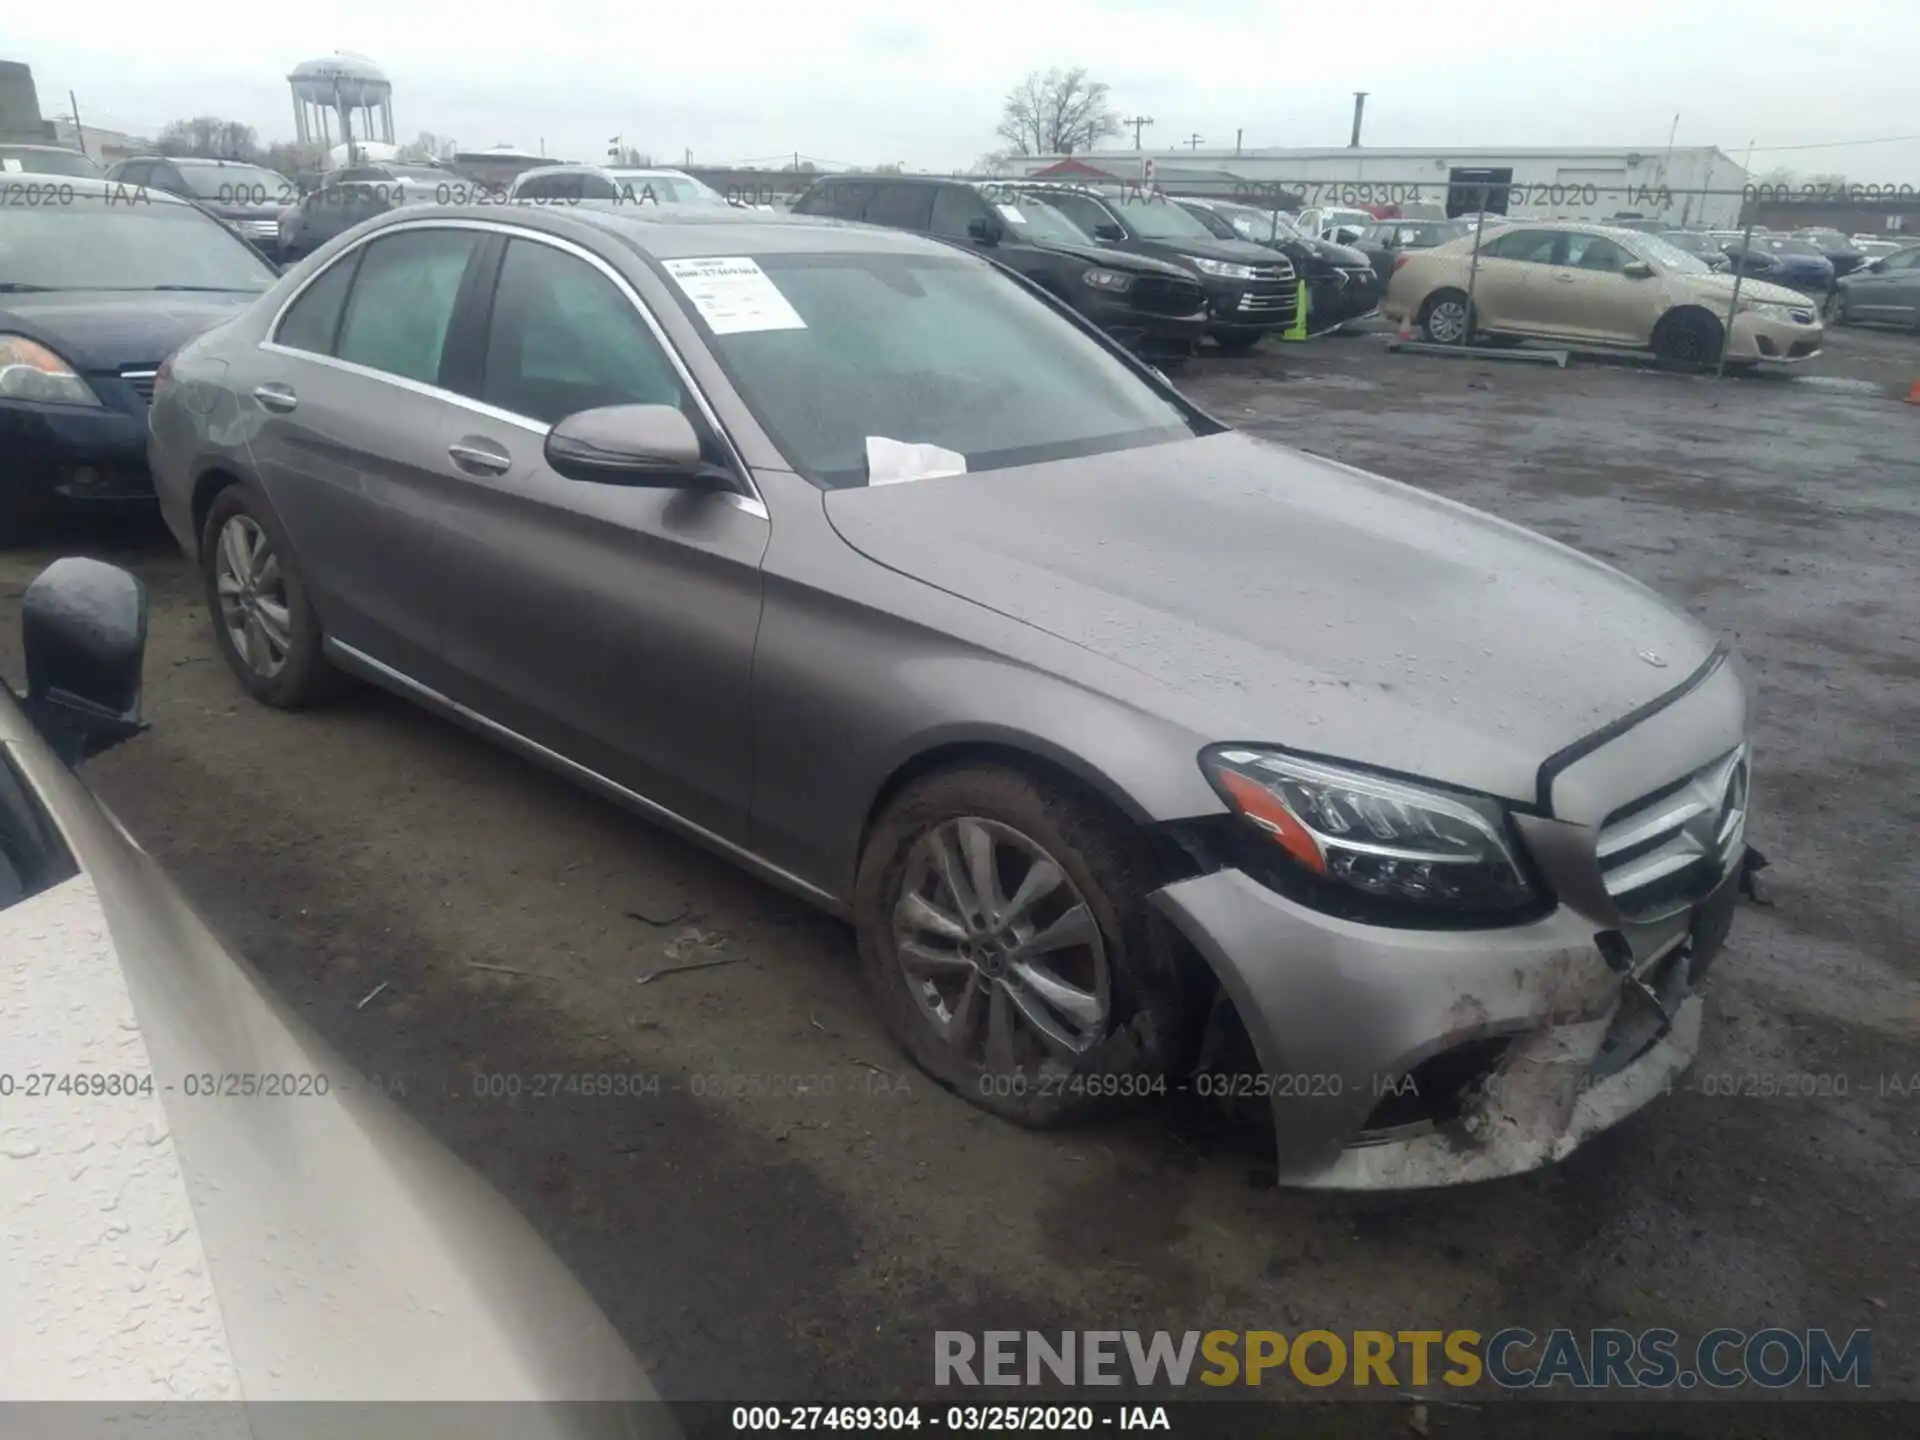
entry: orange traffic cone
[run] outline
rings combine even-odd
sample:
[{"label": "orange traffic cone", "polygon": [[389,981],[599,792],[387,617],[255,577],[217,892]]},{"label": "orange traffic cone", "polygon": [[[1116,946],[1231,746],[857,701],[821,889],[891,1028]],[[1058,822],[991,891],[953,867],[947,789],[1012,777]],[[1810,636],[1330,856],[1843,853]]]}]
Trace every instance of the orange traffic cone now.
[{"label": "orange traffic cone", "polygon": [[1906,396],[1906,402],[1915,405],[1920,405],[1920,378],[1916,378],[1912,383]]}]

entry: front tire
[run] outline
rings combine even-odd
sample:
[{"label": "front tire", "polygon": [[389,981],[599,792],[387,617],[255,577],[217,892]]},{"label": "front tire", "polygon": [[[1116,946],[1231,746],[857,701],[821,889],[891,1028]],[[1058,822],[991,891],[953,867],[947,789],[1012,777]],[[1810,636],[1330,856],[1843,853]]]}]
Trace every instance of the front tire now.
[{"label": "front tire", "polygon": [[1652,347],[1656,356],[1663,362],[1676,367],[1698,370],[1714,365],[1719,360],[1724,338],[1724,328],[1718,320],[1703,311],[1689,309],[1672,312],[1661,320],[1652,337]]},{"label": "front tire", "polygon": [[1191,996],[1173,951],[1143,898],[1153,885],[1139,838],[1094,802],[1016,770],[996,765],[944,771],[914,783],[885,809],[863,848],[855,890],[854,915],[865,983],[891,1035],[925,1073],[975,1105],[1024,1126],[1043,1129],[1076,1119],[1112,1099],[1155,1092],[1187,1028]]},{"label": "front tire", "polygon": [[321,628],[283,532],[265,501],[247,486],[234,484],[221,491],[210,506],[202,533],[201,556],[206,595],[219,650],[238,680],[253,698],[274,708],[305,708],[331,698],[344,687],[345,677],[323,658]]}]

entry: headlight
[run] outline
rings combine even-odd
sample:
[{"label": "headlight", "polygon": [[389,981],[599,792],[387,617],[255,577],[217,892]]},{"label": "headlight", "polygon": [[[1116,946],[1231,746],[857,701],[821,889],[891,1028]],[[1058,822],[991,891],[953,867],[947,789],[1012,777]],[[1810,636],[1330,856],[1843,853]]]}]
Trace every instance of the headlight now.
[{"label": "headlight", "polygon": [[15,334],[0,334],[0,398],[93,407],[99,407],[101,402],[86,381],[56,354],[34,340]]},{"label": "headlight", "polygon": [[1222,278],[1245,280],[1253,279],[1256,273],[1253,266],[1222,262],[1202,257],[1190,256],[1188,258],[1202,273]]},{"label": "headlight", "polygon": [[1380,900],[1459,911],[1500,911],[1519,908],[1537,896],[1506,838],[1507,820],[1503,807],[1491,799],[1450,793],[1268,750],[1222,747],[1202,752],[1201,765],[1226,803],[1308,872]]},{"label": "headlight", "polygon": [[1098,290],[1116,293],[1128,292],[1133,286],[1133,277],[1125,273],[1108,269],[1093,268],[1084,272],[1081,278],[1087,285]]}]

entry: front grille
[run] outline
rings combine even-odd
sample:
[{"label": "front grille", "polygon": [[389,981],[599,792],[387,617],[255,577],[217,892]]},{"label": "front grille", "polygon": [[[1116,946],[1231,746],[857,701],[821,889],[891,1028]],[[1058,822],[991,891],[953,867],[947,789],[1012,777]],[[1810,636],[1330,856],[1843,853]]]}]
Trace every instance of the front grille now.
[{"label": "front grille", "polygon": [[150,404],[153,396],[157,369],[126,369],[119,372],[121,379],[127,382],[143,401]]},{"label": "front grille", "polygon": [[1741,859],[1748,808],[1750,769],[1748,749],[1744,744],[1723,757],[1611,814],[1602,826],[1595,849],[1605,889],[1622,914],[1633,920],[1652,920],[1688,907],[1708,895]]},{"label": "front grille", "polygon": [[1293,290],[1267,291],[1249,291],[1240,297],[1235,310],[1237,314],[1268,316],[1291,315],[1295,308],[1296,298]]},{"label": "front grille", "polygon": [[1168,277],[1150,277],[1136,277],[1131,293],[1133,308],[1153,314],[1176,316],[1191,316],[1207,307],[1205,289],[1197,283]]},{"label": "front grille", "polygon": [[1257,284],[1262,283],[1291,283],[1295,278],[1295,271],[1290,260],[1283,256],[1271,264],[1260,264],[1250,267],[1253,271],[1252,281]]}]

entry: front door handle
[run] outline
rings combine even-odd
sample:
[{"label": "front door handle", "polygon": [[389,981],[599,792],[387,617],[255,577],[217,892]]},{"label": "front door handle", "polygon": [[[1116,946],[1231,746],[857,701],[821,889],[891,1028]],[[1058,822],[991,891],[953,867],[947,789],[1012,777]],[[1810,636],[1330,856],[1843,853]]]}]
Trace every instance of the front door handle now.
[{"label": "front door handle", "polygon": [[1556,274],[1554,277],[1556,283],[1569,284],[1574,283],[1576,276],[1561,274]]},{"label": "front door handle", "polygon": [[289,413],[297,407],[297,397],[290,387],[276,382],[270,382],[256,387],[252,393],[257,402],[265,409],[278,413]]},{"label": "front door handle", "polygon": [[456,441],[448,446],[448,454],[459,468],[472,474],[497,475],[505,473],[512,466],[512,457],[497,445],[481,437],[469,436]]}]

